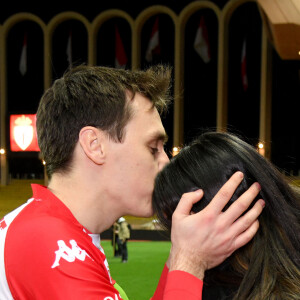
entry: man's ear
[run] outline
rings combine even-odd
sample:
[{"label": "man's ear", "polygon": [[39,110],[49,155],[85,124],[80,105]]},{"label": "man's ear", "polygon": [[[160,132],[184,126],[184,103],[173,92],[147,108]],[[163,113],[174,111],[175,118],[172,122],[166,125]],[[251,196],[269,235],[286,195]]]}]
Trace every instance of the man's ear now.
[{"label": "man's ear", "polygon": [[79,135],[79,142],[81,146],[87,157],[93,161],[95,163],[99,165],[104,163],[106,154],[105,149],[106,151],[105,143],[108,137],[107,136],[105,132],[95,127],[90,126],[86,126],[81,129]]}]

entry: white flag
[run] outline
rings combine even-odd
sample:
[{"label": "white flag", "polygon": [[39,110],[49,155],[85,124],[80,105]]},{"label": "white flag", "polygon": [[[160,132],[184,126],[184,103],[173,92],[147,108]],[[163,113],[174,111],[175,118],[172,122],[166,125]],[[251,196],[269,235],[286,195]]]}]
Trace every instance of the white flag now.
[{"label": "white flag", "polygon": [[205,63],[207,63],[211,60],[210,51],[210,47],[209,42],[207,29],[205,24],[204,17],[202,16],[197,30],[194,42],[194,48],[195,50],[200,56]]},{"label": "white flag", "polygon": [[153,54],[159,55],[160,53],[159,33],[158,24],[158,17],[157,17],[153,26],[151,36],[148,45],[145,58],[147,62],[152,62],[153,58]]},{"label": "white flag", "polygon": [[72,33],[70,30],[67,44],[66,52],[67,56],[67,60],[69,64],[69,66],[72,66]]},{"label": "white flag", "polygon": [[26,74],[27,70],[27,33],[25,33],[24,36],[22,49],[20,58],[19,67],[20,73],[24,76]]}]

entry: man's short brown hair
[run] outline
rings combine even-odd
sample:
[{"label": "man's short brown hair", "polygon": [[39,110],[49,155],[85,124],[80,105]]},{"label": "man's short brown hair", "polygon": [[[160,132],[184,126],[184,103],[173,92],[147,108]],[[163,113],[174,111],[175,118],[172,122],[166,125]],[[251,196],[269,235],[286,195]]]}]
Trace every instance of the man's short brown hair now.
[{"label": "man's short brown hair", "polygon": [[37,130],[39,146],[46,164],[47,175],[50,179],[54,172],[66,172],[70,166],[75,146],[78,140],[80,130],[86,126],[93,126],[105,131],[115,141],[122,142],[125,127],[132,115],[130,100],[138,92],[150,100],[160,113],[166,111],[170,100],[170,85],[171,71],[168,66],[157,65],[144,71],[138,70],[133,71],[96,66],[78,66],[67,71],[62,78],[56,80],[50,88],[42,96],[37,113]]}]

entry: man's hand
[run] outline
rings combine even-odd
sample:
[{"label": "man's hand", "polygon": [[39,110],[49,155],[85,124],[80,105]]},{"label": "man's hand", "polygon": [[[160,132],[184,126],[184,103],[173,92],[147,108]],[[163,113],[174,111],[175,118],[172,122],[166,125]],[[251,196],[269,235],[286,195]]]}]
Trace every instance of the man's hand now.
[{"label": "man's hand", "polygon": [[190,273],[203,280],[205,270],[212,268],[220,264],[236,250],[250,241],[258,230],[259,224],[257,219],[266,203],[262,200],[258,200],[254,206],[244,215],[240,217],[247,209],[258,194],[260,190],[260,185],[255,183],[242,195],[223,213],[222,210],[231,198],[234,192],[243,179],[243,174],[237,171],[224,185],[206,208],[199,212],[194,214],[190,214],[193,204],[199,201],[203,195],[203,191],[201,190],[184,194],[181,199],[172,217],[172,225],[171,236],[172,246],[170,258],[170,271],[175,270],[182,270]]}]

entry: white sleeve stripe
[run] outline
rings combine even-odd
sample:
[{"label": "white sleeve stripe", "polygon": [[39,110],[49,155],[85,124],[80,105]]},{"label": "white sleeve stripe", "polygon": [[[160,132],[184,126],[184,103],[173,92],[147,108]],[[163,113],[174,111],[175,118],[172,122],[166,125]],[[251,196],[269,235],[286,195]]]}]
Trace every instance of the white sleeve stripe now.
[{"label": "white sleeve stripe", "polygon": [[33,201],[33,197],[25,203],[4,217],[4,219],[6,226],[4,229],[0,228],[0,299],[3,300],[12,300],[13,298],[8,285],[6,276],[4,258],[5,241],[8,229],[10,225],[16,217],[29,203]]}]

